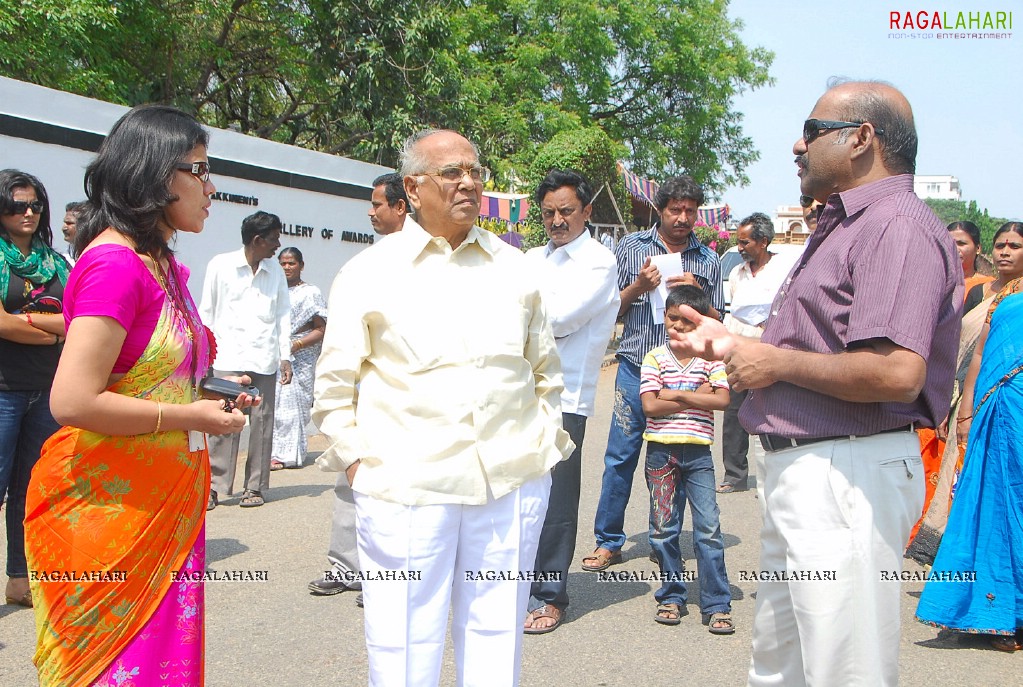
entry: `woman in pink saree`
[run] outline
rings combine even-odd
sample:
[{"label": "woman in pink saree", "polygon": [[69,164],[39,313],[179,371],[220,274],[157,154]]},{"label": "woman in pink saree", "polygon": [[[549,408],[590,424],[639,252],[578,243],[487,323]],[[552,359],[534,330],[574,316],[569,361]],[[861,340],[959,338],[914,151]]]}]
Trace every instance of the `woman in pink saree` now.
[{"label": "woman in pink saree", "polygon": [[201,578],[205,565],[204,518],[210,472],[204,434],[241,432],[245,417],[220,401],[200,400],[195,385],[213,361],[213,338],[202,324],[187,288],[188,269],[176,261],[168,245],[176,232],[200,233],[215,189],[209,179],[207,133],[193,117],[171,107],[145,106],[131,110],[116,123],[86,173],[87,205],[81,217],[75,247],[80,256],[64,293],[68,336],[51,392],[51,410],[63,427],[46,444],[31,479],[25,521],[38,634],[35,661],[42,685],[94,685],[128,687],[171,684],[190,686],[203,685],[203,592]]}]

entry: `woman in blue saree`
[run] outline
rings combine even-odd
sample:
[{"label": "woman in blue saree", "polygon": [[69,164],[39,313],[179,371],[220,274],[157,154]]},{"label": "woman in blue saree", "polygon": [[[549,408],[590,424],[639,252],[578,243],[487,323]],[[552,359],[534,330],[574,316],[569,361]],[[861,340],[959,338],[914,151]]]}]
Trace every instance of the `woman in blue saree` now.
[{"label": "woman in blue saree", "polygon": [[917,618],[925,623],[961,632],[992,635],[992,645],[999,650],[1014,651],[1021,649],[1023,621],[1023,443],[1018,438],[1023,419],[1023,303],[1023,278],[1009,283],[993,302],[968,375],[958,420],[960,431],[970,433],[958,490],[932,571],[936,578],[925,585],[917,610]]}]

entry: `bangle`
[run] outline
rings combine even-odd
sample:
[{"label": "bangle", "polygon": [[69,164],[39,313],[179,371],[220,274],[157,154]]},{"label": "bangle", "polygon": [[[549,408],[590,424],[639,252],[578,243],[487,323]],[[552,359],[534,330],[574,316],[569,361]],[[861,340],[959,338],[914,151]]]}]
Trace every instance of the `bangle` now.
[{"label": "bangle", "polygon": [[25,313],[26,317],[26,321],[30,326],[34,326],[32,320],[31,313]]},{"label": "bangle", "polygon": [[297,340],[296,338],[296,349],[300,349],[304,347],[304,341],[302,338],[298,338]]},{"label": "bangle", "polygon": [[60,339],[59,335],[55,334],[54,333],[55,340],[53,344],[54,346],[59,345],[60,341]]},{"label": "bangle", "polygon": [[958,417],[957,419],[957,423],[961,423],[967,420],[973,419],[973,415],[969,415],[969,416],[962,417]]},{"label": "bangle", "polygon": [[156,426],[153,432],[154,434],[160,432],[162,423],[162,403],[158,401],[157,403],[158,409],[158,414]]}]

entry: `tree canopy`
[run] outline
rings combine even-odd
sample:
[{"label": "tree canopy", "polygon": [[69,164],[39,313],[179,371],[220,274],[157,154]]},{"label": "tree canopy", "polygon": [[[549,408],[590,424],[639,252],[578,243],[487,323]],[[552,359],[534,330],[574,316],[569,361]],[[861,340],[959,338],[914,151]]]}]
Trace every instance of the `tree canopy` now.
[{"label": "tree canopy", "polygon": [[744,46],[737,35],[742,24],[728,17],[724,0],[301,0],[6,0],[0,0],[0,74],[125,105],[165,102],[193,112],[211,125],[392,166],[401,139],[427,124],[460,130],[478,143],[489,164],[497,169],[529,168],[541,147],[562,132],[598,127],[621,147],[632,171],[658,179],[689,172],[710,191],[747,180],[744,169],[759,157],[732,102],[741,91],[768,85],[772,54],[761,48]]},{"label": "tree canopy", "polygon": [[980,211],[975,200],[961,201],[946,199],[937,199],[929,198],[923,200],[939,218],[946,225],[956,221],[971,221],[979,228],[981,235],[981,251],[986,252],[991,251],[994,234],[1000,226],[1009,220],[990,216],[986,208]]},{"label": "tree canopy", "polygon": [[[618,214],[615,209],[615,202],[622,214],[631,214],[631,204],[625,187],[617,173],[616,163],[622,148],[613,143],[608,135],[597,126],[560,132],[539,150],[528,172],[526,180],[527,188],[535,189],[551,169],[574,170],[586,177],[597,195],[593,203],[592,221],[598,223],[619,224]],[[539,224],[540,220],[539,205],[533,202],[529,218]],[[605,184],[610,188],[615,197],[613,202]],[[627,215],[626,221],[632,220]]]}]

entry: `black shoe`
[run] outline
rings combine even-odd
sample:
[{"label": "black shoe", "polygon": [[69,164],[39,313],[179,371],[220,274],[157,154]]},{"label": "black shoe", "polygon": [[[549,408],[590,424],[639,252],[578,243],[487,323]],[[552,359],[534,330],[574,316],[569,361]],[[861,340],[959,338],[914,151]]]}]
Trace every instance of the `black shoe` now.
[{"label": "black shoe", "polygon": [[355,602],[356,606],[360,608],[364,608],[364,602],[363,593],[361,592],[355,597]]},{"label": "black shoe", "polygon": [[339,594],[349,589],[349,587],[343,581],[323,578],[318,578],[308,583],[308,588],[314,595],[326,596]]}]

